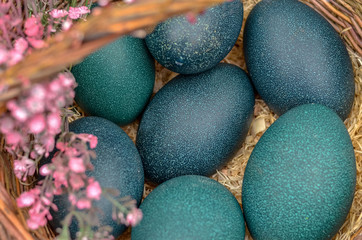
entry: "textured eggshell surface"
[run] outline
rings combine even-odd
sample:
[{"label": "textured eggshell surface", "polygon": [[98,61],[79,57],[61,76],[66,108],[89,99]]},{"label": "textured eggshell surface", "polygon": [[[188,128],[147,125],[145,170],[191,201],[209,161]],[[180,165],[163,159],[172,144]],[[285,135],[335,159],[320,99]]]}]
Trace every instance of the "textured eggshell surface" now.
[{"label": "textured eggshell surface", "polygon": [[356,181],[356,167],[353,147],[347,131],[342,121],[334,111],[324,106],[315,104],[308,104],[294,108],[283,115],[269,127],[256,145],[247,164],[244,176],[242,190],[242,204],[246,223],[253,239],[278,239],[282,240],[299,239],[331,239],[337,232],[342,225],[349,211],[353,198]]},{"label": "textured eggshell surface", "polygon": [[143,213],[143,218],[139,225],[132,229],[131,240],[173,240],[177,239],[188,240],[208,240],[212,239],[217,240],[239,240],[244,239],[245,231],[245,226],[242,212],[240,206],[234,196],[223,186],[219,183],[206,177],[200,176],[188,175],[175,178],[165,182],[152,191],[143,202],[140,207]]},{"label": "textured eggshell surface", "polygon": [[254,7],[247,19],[244,34],[244,50],[247,66],[252,82],[262,98],[274,112],[280,115],[296,106],[309,103],[318,103],[332,108],[344,120],[350,114],[354,95],[354,85],[352,64],[345,46],[339,35],[325,19],[308,6],[296,0],[264,0]]},{"label": "textured eggshell surface", "polygon": [[153,89],[155,78],[155,72],[154,61],[143,40],[127,36],[121,38],[98,50],[87,57],[80,63],[72,67],[71,71],[74,75],[77,83],[75,100],[82,109],[88,114],[105,118],[117,124],[124,125],[132,122],[141,113],[148,101]]},{"label": "textured eggshell surface", "polygon": [[[122,129],[115,124],[105,119],[98,117],[85,117],[70,123],[70,131],[77,133],[86,133],[95,135],[98,139],[98,144],[95,150],[97,157],[92,162],[95,170],[87,172],[87,176],[94,177],[100,184],[102,188],[110,188],[118,190],[121,197],[131,196],[139,204],[142,198],[144,182],[144,176],[142,164],[139,154],[133,142]],[[98,215],[101,226],[110,225],[113,229],[112,233],[116,238],[127,228],[123,225],[119,224],[112,219],[112,206],[109,201],[102,196],[99,201],[95,201],[95,206],[103,213]],[[65,217],[68,212],[69,202],[67,196],[55,197],[54,203],[58,206],[59,211],[51,215],[55,218],[52,224],[54,228],[61,227],[60,221]],[[70,227],[70,231],[73,238],[78,230],[78,227],[73,220],[73,223]]]},{"label": "textured eggshell surface", "polygon": [[197,16],[196,23],[190,23],[185,16],[174,17],[159,24],[151,34],[146,37],[147,46],[151,53],[160,64],[169,69],[175,72],[185,74],[193,74],[202,72],[211,68],[218,64],[230,51],[234,45],[239,35],[241,29],[243,17],[243,6],[240,0],[229,1],[209,9]]},{"label": "textured eggshell surface", "polygon": [[254,102],[254,95],[252,87],[245,72],[238,67],[230,64],[220,64],[216,67],[203,73],[192,75],[180,75],[173,79],[156,94],[147,107],[142,117],[137,136],[136,145],[140,153],[145,171],[145,177],[156,184],[181,175],[211,175],[233,157],[246,137],[252,118]]}]

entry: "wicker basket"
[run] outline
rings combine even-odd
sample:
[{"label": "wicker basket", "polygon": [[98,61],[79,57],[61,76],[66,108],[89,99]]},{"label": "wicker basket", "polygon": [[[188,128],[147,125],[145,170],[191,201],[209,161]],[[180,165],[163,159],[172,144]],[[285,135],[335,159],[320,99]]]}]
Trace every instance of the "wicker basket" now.
[{"label": "wicker basket", "polygon": [[[301,1],[315,9],[327,19],[340,34],[346,43],[354,68],[356,90],[354,103],[352,112],[345,123],[351,137],[355,152],[357,164],[357,184],[353,204],[347,219],[334,239],[344,240],[355,239],[362,239],[362,29],[362,0],[303,0]],[[15,177],[12,170],[12,159],[2,150],[0,156],[0,239],[54,239],[54,234],[48,226],[33,232],[28,230],[25,221],[27,217],[26,211],[17,207],[14,199],[28,187],[21,185]],[[215,173],[212,177],[227,187],[241,203],[241,189],[244,172],[247,161],[255,145],[267,128],[276,120],[277,116],[271,112],[261,98],[256,100],[253,123],[245,142],[235,158],[223,169]],[[245,63],[242,54],[242,31],[233,49],[223,61],[237,65],[246,70]],[[154,92],[156,92],[176,74],[157,64],[156,81]],[[134,141],[135,139],[139,122],[135,122],[123,128]],[[251,10],[259,0],[244,0],[244,21]],[[145,186],[144,197],[151,192],[154,187],[146,182]],[[129,229],[118,239],[130,239],[130,229]],[[102,41],[96,46],[104,45],[108,41]],[[248,233],[245,239],[252,239]],[[5,143],[2,138],[1,147]]]}]

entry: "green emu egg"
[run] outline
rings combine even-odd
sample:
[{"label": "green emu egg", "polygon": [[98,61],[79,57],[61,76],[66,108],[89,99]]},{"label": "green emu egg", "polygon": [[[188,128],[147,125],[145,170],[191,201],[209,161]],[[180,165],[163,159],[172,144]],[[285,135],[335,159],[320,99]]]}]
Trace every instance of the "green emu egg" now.
[{"label": "green emu egg", "polygon": [[91,54],[80,63],[72,68],[72,72],[78,85],[75,90],[76,94],[75,99],[78,104],[87,114],[102,117],[120,125],[125,125],[133,121],[142,111],[148,101],[153,89],[155,78],[155,72],[154,61],[145,44],[144,40],[127,36],[120,38],[108,45]]},{"label": "green emu egg", "polygon": [[292,240],[307,239],[320,240],[332,238],[338,231],[344,222],[352,203],[356,181],[356,166],[353,146],[344,124],[335,112],[327,107],[316,104],[307,104],[292,109],[280,117],[264,134],[255,147],[246,166],[242,189],[242,202],[246,223],[254,240],[265,239]]},{"label": "green emu egg", "polygon": [[249,74],[254,86],[262,98],[274,112],[280,115],[297,106],[310,103],[317,103],[329,107],[335,111],[343,120],[347,118],[352,108],[355,89],[354,84],[353,69],[346,46],[340,36],[324,18],[310,7],[297,0],[263,0],[255,6],[249,15],[245,25],[243,42],[244,46],[245,59]]},{"label": "green emu egg", "polygon": [[132,229],[132,240],[203,240],[239,240],[244,239],[245,233],[245,226],[242,212],[239,204],[233,195],[221,184],[207,177],[194,175],[184,175],[167,181],[160,185],[148,195],[140,207],[143,212],[143,218],[139,225]]}]

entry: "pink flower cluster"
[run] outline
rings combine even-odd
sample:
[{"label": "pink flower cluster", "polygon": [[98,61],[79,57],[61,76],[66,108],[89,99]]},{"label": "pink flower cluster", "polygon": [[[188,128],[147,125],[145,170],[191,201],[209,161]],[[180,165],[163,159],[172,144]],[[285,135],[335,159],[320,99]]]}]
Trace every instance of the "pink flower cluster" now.
[{"label": "pink flower cluster", "polygon": [[45,46],[45,43],[43,39],[44,32],[44,28],[41,22],[40,17],[41,16],[31,16],[30,18],[26,19],[24,26],[25,30],[24,31],[27,36],[27,38],[26,38],[32,47],[37,48],[41,48]]},{"label": "pink flower cluster", "polygon": [[143,214],[141,210],[137,208],[133,208],[127,215],[125,219],[124,217],[122,218],[121,216],[121,223],[125,224],[127,226],[134,226],[138,224],[141,220],[143,216]]},{"label": "pink flower cluster", "polygon": [[5,137],[6,147],[7,151],[11,153],[15,156],[14,167],[14,171],[17,177],[25,182],[27,175],[33,175],[38,161],[44,156],[48,156],[50,151],[54,150],[55,136],[61,132],[61,127],[62,123],[61,116],[61,109],[71,104],[75,95],[74,90],[76,84],[73,76],[69,73],[61,73],[55,79],[48,83],[34,85],[17,99],[10,100],[7,104],[9,113],[3,114],[0,118],[0,131]]},{"label": "pink flower cluster", "polygon": [[[69,10],[67,11],[63,9],[54,9],[51,11],[49,13],[50,16],[55,19],[59,19],[54,22],[58,24],[60,23],[62,25],[62,29],[64,30],[68,30],[71,26],[72,25],[72,21],[70,20],[74,20],[79,19],[86,14],[90,13],[90,11],[88,7],[84,6],[79,6],[81,7],[69,7]],[[63,19],[61,18],[65,18],[67,16],[70,18]],[[58,20],[60,19],[62,19],[63,20]]]},{"label": "pink flower cluster", "polygon": [[[103,192],[99,183],[93,178],[86,177],[86,171],[94,169],[90,161],[96,154],[87,147],[95,148],[97,144],[97,137],[88,134],[60,133],[66,121],[64,117],[65,108],[73,102],[76,83],[73,76],[69,73],[60,73],[52,81],[30,86],[29,79],[23,79],[24,90],[17,99],[13,99],[7,103],[8,112],[0,116],[0,132],[5,138],[6,150],[14,156],[14,174],[24,182],[28,176],[34,174],[41,158],[48,157],[50,152],[54,149],[56,135],[61,134],[56,146],[59,150],[54,156],[51,163],[42,166],[38,172],[46,178],[39,182],[35,188],[21,194],[17,200],[18,207],[30,207],[27,223],[30,229],[35,229],[46,225],[47,221],[52,219],[50,209],[57,210],[57,206],[52,203],[54,196],[67,193],[72,207],[72,211],[82,211],[82,219],[94,215],[93,202],[100,199]],[[54,0],[42,0],[40,6],[36,0],[28,0],[26,1],[6,1],[0,3],[0,71],[6,68],[16,64],[34,49],[47,47],[45,39],[55,32],[69,29],[73,21],[82,17],[90,12],[87,6],[82,6],[85,1],[76,1],[76,6],[69,6],[75,1],[68,1],[63,9],[53,9]],[[112,199],[112,202],[122,222],[127,225],[136,225],[142,217],[142,212],[136,208],[135,201],[124,205]],[[97,232],[90,231],[90,236],[98,236],[102,240],[113,239],[108,232],[99,227]],[[98,0],[101,6],[108,4],[109,0]],[[7,86],[0,86],[0,91],[4,91]],[[70,225],[64,224],[63,230]],[[85,228],[92,229],[93,225]],[[85,219],[84,224],[89,224]]]},{"label": "pink flower cluster", "polygon": [[[122,224],[123,224],[127,226],[135,226],[142,220],[143,216],[143,215],[142,211],[138,208],[137,207],[137,202],[126,197],[126,198],[122,199],[124,200],[122,205],[119,205],[119,203],[115,203],[116,208],[115,209],[112,215],[113,220],[117,220]],[[105,195],[107,199],[108,198],[112,203],[113,199],[110,200],[106,193]],[[117,207],[118,204],[118,209]]]},{"label": "pink flower cluster", "polygon": [[17,203],[19,207],[32,207],[29,211],[29,219],[27,219],[27,224],[30,229],[34,230],[38,228],[47,224],[47,219],[49,220],[53,219],[50,213],[50,207],[57,211],[57,206],[52,203],[53,198],[53,194],[48,192],[42,192],[42,188],[38,185],[37,187],[27,192],[22,193],[18,199],[17,198]]},{"label": "pink flower cluster", "polygon": [[90,13],[90,11],[87,6],[83,6],[79,7],[69,7],[69,11],[63,10],[54,9],[48,14],[54,18],[62,18],[68,15],[69,17],[70,18],[74,20],[77,19],[81,18],[84,15]]},{"label": "pink flower cluster", "polygon": [[[33,4],[35,7],[38,3],[34,0],[29,0],[24,2],[24,6],[14,4],[18,1],[11,1],[4,3],[0,3],[0,70],[2,65],[6,67],[14,65],[23,59],[26,55],[30,53],[33,48],[37,49],[46,47],[46,43],[44,39],[49,36],[52,32],[56,32],[60,25],[62,30],[67,30],[72,26],[72,21],[81,18],[90,12],[88,6],[70,7],[68,11],[61,9],[54,9],[49,12],[50,17],[57,20],[52,22],[49,18],[45,27],[40,20],[44,17],[44,13],[32,10],[31,14],[27,12],[27,8]],[[53,0],[41,1],[51,9]],[[25,12],[23,13],[18,10],[24,8]],[[30,16],[23,20],[23,16]],[[67,16],[69,16],[65,19],[61,19]]]},{"label": "pink flower cluster", "polygon": [[[6,44],[0,42],[0,65],[4,64],[8,67],[14,65],[23,59],[26,54],[30,52],[30,46],[34,48],[41,48],[45,46],[45,41],[43,40],[44,36],[44,28],[40,21],[40,17],[33,16],[26,19],[24,25],[23,33],[18,37],[14,40],[13,44],[11,43],[6,46]],[[0,17],[0,26],[2,23],[4,27],[7,25],[14,25],[14,23],[8,23],[13,19],[8,15],[4,15]],[[2,31],[3,35],[4,35],[6,31]]]},{"label": "pink flower cluster", "polygon": [[49,212],[51,206],[56,212],[57,208],[52,202],[54,195],[59,195],[65,192],[69,194],[71,203],[79,209],[89,209],[92,205],[92,200],[99,200],[102,192],[100,185],[94,178],[89,178],[85,175],[85,171],[94,169],[90,161],[95,156],[94,152],[88,149],[87,144],[94,148],[97,146],[97,137],[87,134],[81,134],[65,133],[61,135],[56,146],[59,150],[52,159],[52,163],[43,165],[40,169],[40,175],[47,177],[35,188],[21,194],[17,201],[18,207],[32,207],[29,211],[30,218],[26,221],[30,229],[36,229],[47,224],[47,219],[51,220],[52,218]]}]

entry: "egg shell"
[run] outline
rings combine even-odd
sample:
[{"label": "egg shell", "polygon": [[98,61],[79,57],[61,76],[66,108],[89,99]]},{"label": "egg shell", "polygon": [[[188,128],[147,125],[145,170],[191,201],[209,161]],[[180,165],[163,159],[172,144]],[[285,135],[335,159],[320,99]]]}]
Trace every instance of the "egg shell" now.
[{"label": "egg shell", "polygon": [[240,206],[234,196],[221,184],[213,180],[202,176],[188,175],[175,178],[165,182],[152,191],[143,202],[140,207],[143,213],[143,218],[139,225],[132,229],[131,240],[171,240],[180,239],[187,240],[191,239],[206,240],[214,239],[215,240],[236,240],[244,239],[245,233],[245,225],[242,212]]},{"label": "egg shell", "polygon": [[[70,123],[69,127],[71,132],[80,133],[86,133],[95,135],[98,139],[97,147],[94,149],[97,157],[91,161],[95,169],[86,173],[88,177],[93,177],[98,181],[102,188],[111,188],[120,191],[120,197],[124,197],[129,196],[139,204],[142,198],[144,183],[144,176],[142,164],[139,154],[133,142],[123,130],[114,123],[99,117],[85,117]],[[119,224],[112,219],[112,205],[103,195],[99,201],[95,201],[95,205],[103,214],[98,214],[100,226],[110,225],[113,229],[112,233],[116,238],[127,228],[123,225]],[[58,206],[59,211],[51,213],[54,219],[51,223],[54,229],[62,226],[60,223],[68,213],[70,204],[67,195],[55,196],[54,203]],[[75,239],[75,234],[78,230],[78,224],[73,220],[70,229],[72,239]]]},{"label": "egg shell", "polygon": [[209,176],[231,159],[239,149],[246,136],[252,119],[253,107],[255,103],[253,89],[245,72],[238,67],[230,64],[221,64],[206,72],[193,75],[179,75],[168,83],[156,94],[147,107],[142,117],[137,136],[136,145],[140,153],[145,171],[145,177],[155,183],[160,183],[171,178],[183,175],[202,175]]},{"label": "egg shell", "polygon": [[332,108],[344,121],[351,111],[354,95],[353,68],[346,48],[340,36],[326,20],[311,8],[296,0],[263,0],[254,7],[247,19],[244,34],[244,49],[247,68],[253,83],[261,97],[274,112],[280,115],[296,106],[309,103],[318,103]]},{"label": "egg shell", "polygon": [[353,147],[346,128],[341,120],[334,111],[324,106],[316,104],[307,104],[292,109],[283,115],[275,122],[269,128],[262,136],[253,151],[247,164],[244,176],[242,190],[242,203],[245,219],[249,230],[254,240],[263,239],[278,239],[282,240],[299,239],[331,239],[342,225],[349,211],[353,198],[356,181],[356,167]]},{"label": "egg shell", "polygon": [[87,114],[102,117],[121,125],[125,125],[133,121],[141,113],[148,101],[153,89],[155,78],[155,70],[154,61],[145,44],[144,40],[127,36],[118,39],[93,53],[87,57],[80,63],[72,67],[71,71],[74,75],[77,83],[75,99],[77,103]]},{"label": "egg shell", "polygon": [[209,9],[197,16],[196,22],[192,23],[184,16],[171,18],[157,25],[153,32],[146,37],[146,43],[151,53],[158,62],[165,67],[175,72],[185,74],[193,74],[205,71],[217,65],[230,51],[234,45],[239,35],[241,29],[243,18],[243,6],[240,0],[229,1]]}]

